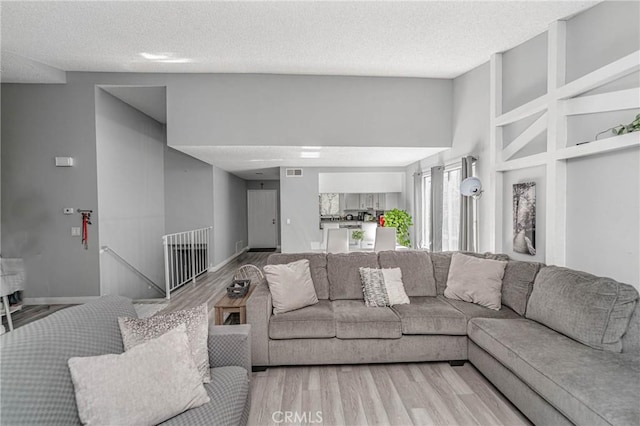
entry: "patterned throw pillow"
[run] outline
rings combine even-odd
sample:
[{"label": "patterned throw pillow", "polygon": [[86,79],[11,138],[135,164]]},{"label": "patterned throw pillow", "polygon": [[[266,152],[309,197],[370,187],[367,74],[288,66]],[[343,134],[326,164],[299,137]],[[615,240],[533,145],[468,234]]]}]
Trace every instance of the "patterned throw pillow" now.
[{"label": "patterned throw pillow", "polygon": [[207,303],[197,307],[142,319],[123,317],[118,318],[125,351],[142,343],[160,336],[182,324],[186,325],[189,344],[194,362],[202,378],[204,383],[209,383],[211,379],[209,366],[208,345],[208,320]]},{"label": "patterned throw pillow", "polygon": [[409,299],[405,291],[400,268],[380,269],[359,267],[359,269],[366,307],[380,307],[391,306],[399,304],[410,304]]}]

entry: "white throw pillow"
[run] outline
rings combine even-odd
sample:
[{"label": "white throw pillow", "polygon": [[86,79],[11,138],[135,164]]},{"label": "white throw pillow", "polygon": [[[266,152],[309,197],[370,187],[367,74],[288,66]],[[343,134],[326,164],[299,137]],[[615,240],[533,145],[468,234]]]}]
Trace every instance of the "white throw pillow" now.
[{"label": "white throw pillow", "polygon": [[454,253],[452,259],[447,280],[447,285],[444,292],[445,297],[458,300],[474,303],[491,309],[498,310],[501,308],[501,297],[502,279],[504,275],[505,268],[508,262],[489,259],[484,259],[466,255],[459,253]]},{"label": "white throw pillow", "polygon": [[203,383],[209,383],[211,379],[210,372],[208,348],[208,311],[207,304],[205,303],[196,307],[141,319],[125,317],[119,317],[118,320],[125,350],[127,351],[134,347],[151,339],[156,338],[181,324],[185,324],[192,355],[195,363],[203,379]]},{"label": "white throw pillow", "polygon": [[366,306],[371,307],[376,307],[393,306],[399,304],[409,304],[410,301],[405,291],[402,279],[402,273],[400,268],[387,268],[381,269],[360,267],[359,270],[362,283],[365,302]]},{"label": "white throw pillow", "polygon": [[264,271],[271,294],[274,310],[274,314],[279,314],[298,309],[318,303],[317,297],[314,285],[311,277],[308,260],[304,259],[292,263],[275,265],[268,265],[264,267]]},{"label": "white throw pillow", "polygon": [[192,357],[186,332],[186,326],[183,324],[157,338],[141,344],[122,354],[110,354],[92,357],[71,357],[68,362],[75,391],[76,401],[80,419],[84,425],[154,425],[162,422],[191,408],[197,407],[210,401]]}]

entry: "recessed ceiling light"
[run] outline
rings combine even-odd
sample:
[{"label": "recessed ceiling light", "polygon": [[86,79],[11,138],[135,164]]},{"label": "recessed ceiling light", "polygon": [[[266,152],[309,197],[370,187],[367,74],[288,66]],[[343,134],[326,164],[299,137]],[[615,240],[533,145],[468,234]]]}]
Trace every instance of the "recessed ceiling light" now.
[{"label": "recessed ceiling light", "polygon": [[165,54],[155,54],[144,52],[143,52],[139,54],[146,59],[152,60],[156,60],[169,59],[169,55]]},{"label": "recessed ceiling light", "polygon": [[320,157],[320,153],[319,152],[315,152],[311,151],[313,152],[301,152],[300,155],[301,158],[318,158]]},{"label": "recessed ceiling light", "polygon": [[303,146],[300,148],[304,149],[309,150],[319,150],[323,147],[319,146]]},{"label": "recessed ceiling light", "polygon": [[174,58],[172,59],[162,59],[158,60],[158,62],[167,63],[187,63],[192,62],[192,60],[187,58]]}]

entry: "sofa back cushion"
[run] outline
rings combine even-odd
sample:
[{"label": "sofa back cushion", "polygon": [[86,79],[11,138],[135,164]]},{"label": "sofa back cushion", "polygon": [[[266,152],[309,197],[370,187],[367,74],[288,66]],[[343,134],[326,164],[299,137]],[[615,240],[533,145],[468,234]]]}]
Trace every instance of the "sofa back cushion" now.
[{"label": "sofa back cushion", "polygon": [[539,271],[543,264],[534,262],[518,261],[510,260],[506,266],[502,284],[502,294],[501,296],[502,304],[508,306],[520,315],[524,316],[526,312],[527,303],[533,289],[535,279]]},{"label": "sofa back cushion", "polygon": [[[438,295],[444,295],[444,291],[446,287],[452,255],[457,252],[449,251],[451,252],[431,252],[430,255],[433,265],[434,271],[434,276],[436,283],[436,290]],[[462,251],[460,253],[480,258],[503,261],[509,260],[508,256],[504,254],[482,253],[477,253]]]},{"label": "sofa back cushion", "polygon": [[422,251],[406,251],[384,251],[379,253],[378,260],[380,267],[385,269],[396,268],[401,269],[405,292],[411,297],[416,296],[436,296],[436,284],[432,260],[428,252]]},{"label": "sofa back cushion", "polygon": [[640,301],[638,301],[632,314],[629,325],[626,332],[622,338],[622,353],[636,353],[640,354]]},{"label": "sofa back cushion", "polygon": [[593,348],[615,352],[622,352],[622,337],[627,329],[638,298],[638,291],[630,285],[620,283],[610,278],[597,277],[588,273],[555,266],[548,266],[541,269],[536,278],[525,316]]},{"label": "sofa back cushion", "polygon": [[322,253],[273,253],[267,260],[267,264],[271,265],[286,264],[305,259],[309,261],[309,267],[317,298],[320,300],[324,300],[329,299],[329,283],[327,273],[327,261],[326,254]]},{"label": "sofa back cushion", "polygon": [[124,352],[123,343],[118,324],[117,317],[138,317],[130,299],[114,296],[105,296],[93,302],[59,311],[47,317],[0,336],[0,405],[0,424],[80,424],[73,384],[67,362],[72,357],[84,357],[108,354],[118,354]]},{"label": "sofa back cushion", "polygon": [[353,252],[354,253],[327,254],[327,268],[330,287],[330,300],[347,300],[358,299],[363,300],[364,297],[362,287],[359,269],[360,267],[369,268],[378,268],[378,257],[377,253],[373,253]]}]

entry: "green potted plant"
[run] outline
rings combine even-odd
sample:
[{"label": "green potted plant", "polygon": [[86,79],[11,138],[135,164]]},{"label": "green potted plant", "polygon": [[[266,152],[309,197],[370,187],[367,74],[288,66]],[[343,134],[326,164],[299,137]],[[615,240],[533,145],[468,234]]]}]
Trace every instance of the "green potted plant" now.
[{"label": "green potted plant", "polygon": [[351,235],[353,240],[357,241],[359,248],[361,245],[361,243],[364,238],[364,231],[360,229],[359,229],[352,231]]},{"label": "green potted plant", "polygon": [[626,125],[622,125],[622,124],[612,129],[614,134],[618,135],[622,135],[628,133],[639,131],[640,131],[640,114],[638,114],[635,118],[630,124]]},{"label": "green potted plant", "polygon": [[411,247],[411,242],[409,232],[409,227],[413,225],[412,218],[410,214],[406,210],[392,209],[384,213],[384,227],[392,227],[396,228],[396,239],[399,244],[406,247]]}]

